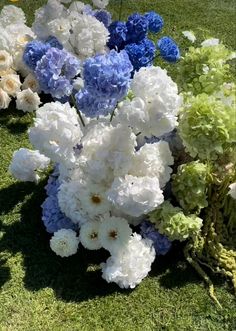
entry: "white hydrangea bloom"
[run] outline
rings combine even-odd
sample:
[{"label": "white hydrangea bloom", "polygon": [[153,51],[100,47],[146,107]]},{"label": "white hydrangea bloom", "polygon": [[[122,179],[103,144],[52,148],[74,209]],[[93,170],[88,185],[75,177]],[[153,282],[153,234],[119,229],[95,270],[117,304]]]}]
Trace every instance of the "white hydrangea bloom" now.
[{"label": "white hydrangea bloom", "polygon": [[9,172],[17,179],[23,181],[28,181],[37,182],[40,178],[36,172],[37,169],[44,169],[49,165],[50,161],[50,159],[41,154],[36,150],[37,151],[30,150],[26,148],[20,148],[19,150],[14,152],[13,157],[11,163],[9,167]]},{"label": "white hydrangea bloom", "polygon": [[201,44],[202,47],[208,47],[215,46],[219,44],[219,39],[215,38],[212,38],[204,40]]},{"label": "white hydrangea bloom", "polygon": [[0,26],[0,49],[3,50],[8,51],[6,52],[11,52],[11,49],[14,42],[12,37],[10,36],[5,27],[1,26],[1,23]]},{"label": "white hydrangea bloom", "polygon": [[38,109],[40,104],[41,103],[40,98],[37,93],[33,92],[30,88],[27,89],[17,93],[16,106],[16,107],[18,110],[22,110],[24,112],[32,112]]},{"label": "white hydrangea bloom", "polygon": [[229,192],[230,196],[234,199],[236,199],[236,182],[235,182],[230,185],[229,186],[230,191]]},{"label": "white hydrangea bloom", "polygon": [[62,257],[67,257],[76,254],[76,253],[78,249],[79,242],[79,238],[76,236],[76,232],[70,229],[62,229],[55,232],[50,241],[50,246],[52,250],[53,251],[58,255]]},{"label": "white hydrangea bloom", "polygon": [[104,217],[104,218],[101,223],[100,228],[100,240],[103,248],[107,249],[110,253],[115,253],[121,249],[127,244],[132,233],[132,231],[126,219],[112,216],[113,217]]},{"label": "white hydrangea bloom", "polygon": [[99,21],[94,17],[89,15],[78,15],[76,20],[73,26],[73,31],[70,37],[70,42],[72,46],[75,53],[81,58],[85,58],[93,56],[98,53],[104,53],[109,34],[109,33],[104,24]]},{"label": "white hydrangea bloom", "polygon": [[5,92],[1,87],[0,89],[0,110],[5,109],[7,109],[10,103],[11,99],[8,95],[7,92]]},{"label": "white hydrangea bloom", "polygon": [[123,125],[127,125],[132,128],[135,134],[145,131],[146,126],[149,121],[149,116],[145,102],[141,98],[137,97],[136,97],[132,100],[126,100],[122,102],[120,102],[115,112],[115,116],[113,117],[112,124],[117,125],[115,124],[120,123]]},{"label": "white hydrangea bloom", "polygon": [[80,230],[80,234],[79,238],[81,243],[86,249],[93,250],[97,250],[101,248],[102,247],[100,239],[100,222],[98,221],[90,221],[81,225]]},{"label": "white hydrangea bloom", "polygon": [[12,24],[8,26],[7,25],[6,29],[8,33],[11,37],[12,41],[11,46],[11,53],[14,58],[16,51],[21,51],[22,54],[27,43],[35,38],[35,35],[31,29],[32,28],[30,28],[24,24]]},{"label": "white hydrangea bloom", "polygon": [[15,97],[20,90],[21,88],[21,84],[19,75],[14,74],[10,74],[2,77],[0,81],[0,86],[4,91],[8,93],[8,95]]},{"label": "white hydrangea bloom", "polygon": [[69,12],[73,13],[74,12],[81,13],[79,14],[83,13],[83,12],[85,5],[83,2],[79,1],[73,1],[69,7]]},{"label": "white hydrangea bloom", "polygon": [[152,144],[146,144],[135,154],[133,166],[129,173],[135,176],[143,176],[156,177],[159,179],[160,187],[164,187],[166,183],[170,180],[170,175],[172,172],[172,170],[169,166],[174,164],[174,159],[171,153],[168,143],[164,141],[160,141]]},{"label": "white hydrangea bloom", "polygon": [[159,67],[150,66],[150,67],[141,68],[138,72],[136,72],[130,86],[136,97],[139,97],[145,101],[146,105],[146,110],[149,116],[149,121],[146,122],[146,126],[142,128],[142,134],[149,137],[153,135],[158,137],[173,130],[177,124],[177,115],[181,106],[182,98],[178,94],[178,87],[168,75],[166,70]]},{"label": "white hydrangea bloom", "polygon": [[151,265],[155,258],[155,251],[152,245],[152,241],[147,239],[143,239],[139,234],[134,233],[130,239],[127,245],[120,250],[115,254],[108,258],[106,262],[101,264],[102,270],[102,277],[108,282],[114,282],[122,288],[135,288],[148,274],[151,269]]},{"label": "white hydrangea bloom", "polygon": [[103,9],[109,4],[109,0],[92,0],[94,6],[98,8]]},{"label": "white hydrangea bloom", "polygon": [[63,104],[59,102],[52,102],[43,105],[41,108],[36,111],[35,125],[29,131],[29,137],[32,144],[44,154],[49,157],[53,162],[73,162],[75,161],[74,146],[79,143],[82,136],[82,132],[79,123],[78,116],[75,109],[70,107],[69,103]]},{"label": "white hydrangea bloom", "polygon": [[87,180],[78,180],[77,181],[73,180],[68,182],[63,183],[60,187],[58,195],[59,204],[61,209],[74,223],[78,223],[83,224],[87,220],[92,220],[96,217],[103,215],[110,211],[111,205],[106,196],[106,188],[102,184],[98,185]]},{"label": "white hydrangea bloom", "polygon": [[0,71],[8,70],[12,65],[13,63],[13,59],[11,55],[7,52],[4,50],[0,50]]},{"label": "white hydrangea bloom", "polygon": [[108,200],[112,202],[116,208],[118,208],[123,212],[129,215],[136,217],[143,215],[148,213],[160,205],[164,200],[163,194],[160,188],[158,178],[145,176],[146,177],[136,177],[131,175],[127,175],[123,178],[121,177],[115,178],[115,179],[110,189],[107,193]]},{"label": "white hydrangea bloom", "polygon": [[56,37],[63,45],[67,43],[69,39],[70,35],[71,24],[69,20],[66,18],[57,18],[48,23],[48,28],[49,34]]},{"label": "white hydrangea bloom", "polygon": [[29,73],[25,78],[23,84],[22,83],[22,88],[23,90],[26,89],[30,88],[33,92],[39,93],[41,92],[40,87],[38,81],[33,73]]},{"label": "white hydrangea bloom", "polygon": [[23,25],[26,21],[26,17],[22,9],[13,5],[7,5],[3,7],[0,14],[0,24],[4,27],[6,27],[13,24],[19,24],[23,23]]},{"label": "white hydrangea bloom", "polygon": [[191,31],[183,31],[182,34],[189,40],[193,43],[195,42],[196,38],[193,32]]}]

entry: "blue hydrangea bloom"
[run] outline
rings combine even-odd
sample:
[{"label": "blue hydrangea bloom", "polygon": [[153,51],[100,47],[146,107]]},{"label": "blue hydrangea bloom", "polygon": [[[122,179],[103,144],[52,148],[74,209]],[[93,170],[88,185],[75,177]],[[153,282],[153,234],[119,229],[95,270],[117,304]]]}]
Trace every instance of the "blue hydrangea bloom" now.
[{"label": "blue hydrangea bloom", "polygon": [[126,41],[127,35],[127,31],[128,31],[125,23],[120,21],[114,21],[109,25],[108,30],[110,34],[110,38],[107,45],[111,49],[116,49],[120,50],[124,48]]},{"label": "blue hydrangea bloom", "polygon": [[128,45],[125,46],[125,50],[128,54],[131,62],[133,66],[134,70],[138,71],[141,67],[144,67],[152,65],[155,55],[156,48],[154,43],[150,40],[146,38],[144,40],[137,44],[136,43],[132,43]]},{"label": "blue hydrangea bloom", "polygon": [[163,19],[160,15],[153,11],[151,11],[147,13],[146,12],[145,16],[148,21],[148,28],[150,32],[157,33],[163,28],[164,23]]},{"label": "blue hydrangea bloom", "polygon": [[148,29],[148,22],[147,18],[143,15],[137,14],[139,13],[135,13],[128,17],[128,20],[126,26],[128,31],[127,32],[127,40],[130,44],[130,42],[137,43],[144,39],[147,35]]},{"label": "blue hydrangea bloom", "polygon": [[176,62],[180,57],[180,51],[176,43],[169,37],[163,37],[158,41],[157,46],[157,47],[160,51],[160,54],[162,58],[166,61],[171,62]]},{"label": "blue hydrangea bloom", "polygon": [[154,225],[147,221],[143,221],[140,226],[140,230],[141,230],[140,234],[141,234],[143,238],[145,238],[149,239],[153,241],[153,245],[155,249],[157,255],[165,255],[170,249],[172,245],[171,241],[168,240],[165,236],[161,234],[156,230]]},{"label": "blue hydrangea bloom", "polygon": [[28,43],[27,44],[24,51],[23,58],[24,63],[31,69],[34,70],[36,66],[38,61],[41,60],[41,59],[51,47],[50,44],[41,42],[42,41],[40,41],[35,40]]},{"label": "blue hydrangea bloom", "polygon": [[63,49],[63,46],[56,37],[52,36],[49,36],[46,40],[45,42],[49,44],[52,47],[57,48],[61,50]]},{"label": "blue hydrangea bloom", "polygon": [[89,92],[95,97],[102,99],[115,99],[118,101],[122,99],[126,94],[129,86],[129,82],[133,68],[127,53],[123,50],[119,53],[112,49],[110,52],[104,55],[99,55],[90,58],[85,61],[84,66],[84,88]]},{"label": "blue hydrangea bloom", "polygon": [[78,59],[66,51],[55,48],[50,48],[47,52],[37,64],[35,71],[36,76],[39,82],[41,89],[46,93],[50,93],[54,98],[60,99],[67,95],[68,96],[70,95],[73,89],[72,80],[80,71],[80,63]]},{"label": "blue hydrangea bloom", "polygon": [[97,10],[96,12],[95,10],[94,16],[96,19],[103,23],[106,28],[111,24],[112,18],[111,14],[108,11],[104,10]]},{"label": "blue hydrangea bloom", "polygon": [[78,108],[82,113],[88,117],[93,118],[102,115],[106,116],[107,115],[114,110],[118,102],[114,99],[108,100],[110,99],[102,99],[95,97],[90,93],[86,90],[80,90],[75,96]]}]

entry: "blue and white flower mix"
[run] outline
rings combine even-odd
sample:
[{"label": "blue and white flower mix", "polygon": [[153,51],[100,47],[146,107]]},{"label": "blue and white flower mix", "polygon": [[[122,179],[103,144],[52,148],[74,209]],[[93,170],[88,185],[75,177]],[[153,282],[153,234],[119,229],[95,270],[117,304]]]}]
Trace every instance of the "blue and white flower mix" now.
[{"label": "blue and white flower mix", "polygon": [[[96,10],[80,1],[69,1],[49,0],[47,4],[36,11],[32,28],[26,27],[24,12],[13,6],[4,6],[0,16],[0,108],[7,108],[12,97],[16,97],[17,108],[26,111],[36,110],[34,126],[29,129],[29,138],[36,151],[21,149],[15,153],[9,170],[18,180],[39,181],[39,171],[46,169],[51,163],[55,170],[50,176],[46,187],[47,197],[42,206],[42,219],[47,231],[52,234],[50,246],[57,255],[65,257],[75,254],[81,245],[90,250],[106,249],[111,255],[106,262],[101,264],[102,277],[109,282],[116,282],[121,288],[135,287],[149,272],[156,255],[165,255],[172,246],[172,241],[194,238],[199,234],[203,220],[187,210],[172,206],[166,199],[170,199],[173,194],[169,188],[176,150],[184,151],[176,130],[182,109],[191,105],[185,93],[180,94],[177,85],[168,75],[166,70],[152,64],[157,54],[169,62],[175,62],[181,58],[179,48],[170,37],[162,37],[156,44],[148,38],[148,33],[159,33],[164,24],[162,17],[153,11],[143,15],[136,13],[129,16],[126,22],[112,21],[110,13],[105,10],[108,0],[93,0]],[[179,133],[186,148],[190,145],[186,137],[188,123],[184,123]],[[51,101],[40,106],[39,92],[50,95]]]}]

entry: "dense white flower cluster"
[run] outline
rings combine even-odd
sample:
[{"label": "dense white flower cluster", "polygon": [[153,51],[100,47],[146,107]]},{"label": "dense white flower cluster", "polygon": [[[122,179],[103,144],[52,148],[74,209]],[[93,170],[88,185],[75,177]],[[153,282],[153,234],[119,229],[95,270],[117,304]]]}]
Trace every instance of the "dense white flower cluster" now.
[{"label": "dense white flower cluster", "polygon": [[46,169],[50,162],[50,159],[45,156],[41,154],[37,150],[35,151],[24,148],[20,148],[18,151],[14,152],[12,160],[10,165],[9,168],[10,173],[17,179],[23,181],[30,181],[37,182],[40,178],[36,171],[37,170],[41,170]]},{"label": "dense white flower cluster", "polygon": [[133,288],[140,283],[142,279],[146,277],[151,268],[151,265],[155,258],[155,251],[150,240],[146,239],[142,239],[141,235],[134,233],[130,238],[129,242],[121,249],[114,254],[111,255],[106,262],[101,264],[103,273],[102,276],[107,282],[114,282],[118,284],[121,288]]},{"label": "dense white flower cluster", "polygon": [[76,232],[72,230],[68,229],[61,229],[54,233],[54,234],[50,241],[50,246],[53,251],[58,255],[62,257],[67,257],[73,255],[77,252],[79,243],[79,239],[76,235]]}]

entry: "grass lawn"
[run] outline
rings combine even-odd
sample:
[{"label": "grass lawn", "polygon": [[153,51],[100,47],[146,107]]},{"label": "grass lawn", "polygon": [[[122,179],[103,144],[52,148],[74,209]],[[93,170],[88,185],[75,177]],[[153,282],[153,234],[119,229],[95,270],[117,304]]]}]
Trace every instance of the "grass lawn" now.
[{"label": "grass lawn", "polygon": [[[106,253],[94,253],[81,249],[76,256],[65,259],[56,256],[49,248],[49,238],[40,221],[40,205],[44,200],[43,180],[37,187],[33,184],[16,182],[10,177],[7,170],[13,151],[21,147],[29,147],[27,128],[32,122],[32,116],[16,111],[13,108],[0,113],[0,151],[1,155],[0,176],[0,324],[0,330],[29,331],[50,330],[89,331],[93,330],[118,331],[180,330],[197,331],[236,331],[236,306],[231,285],[226,283],[224,279],[213,277],[216,289],[217,296],[223,307],[221,310],[212,302],[202,281],[185,261],[178,246],[173,249],[168,258],[159,258],[153,266],[151,274],[134,290],[125,291],[112,284],[108,284],[102,280],[98,264],[106,259]],[[192,29],[199,36],[211,36],[219,38],[232,49],[236,49],[235,29],[236,7],[236,0],[129,0],[124,1],[123,17],[134,11],[156,10],[163,16],[166,23],[163,33],[172,36],[184,49],[186,45],[180,31]],[[21,0],[16,4],[24,9],[31,22],[34,10],[46,1],[40,0]],[[110,0],[110,8],[114,14],[118,11],[118,0]],[[0,0],[0,7],[10,3],[10,1]]]}]

